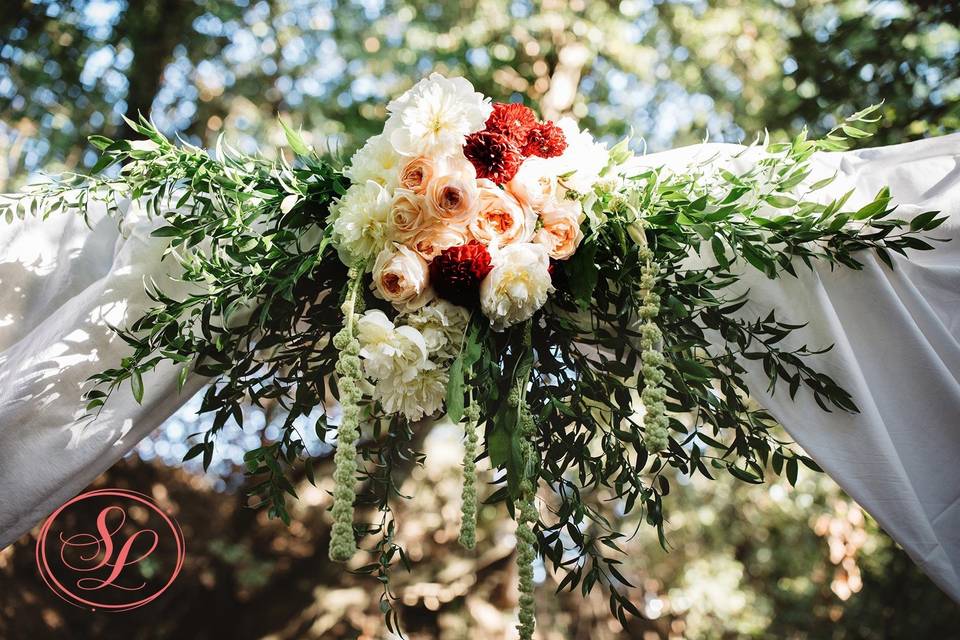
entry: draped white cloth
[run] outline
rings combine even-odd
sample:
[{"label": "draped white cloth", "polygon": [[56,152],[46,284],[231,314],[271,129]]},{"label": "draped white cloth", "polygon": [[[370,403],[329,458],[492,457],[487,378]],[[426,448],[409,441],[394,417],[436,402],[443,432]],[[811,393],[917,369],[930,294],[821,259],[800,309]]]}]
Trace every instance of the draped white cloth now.
[{"label": "draped white cloth", "polygon": [[[951,217],[934,235],[953,240],[930,252],[914,252],[909,260],[896,257],[893,271],[868,254],[862,272],[820,266],[793,279],[770,280],[749,267],[743,271],[753,302],[739,312],[753,318],[775,309],[780,320],[810,323],[797,334],[809,346],[837,345],[814,363],[853,395],[861,413],[823,412],[803,391],[791,402],[785,386],[766,394],[767,380],[757,362],[745,361],[755,395],[814,459],[890,533],[944,590],[960,601],[960,393],[960,134],[894,146],[817,156],[814,180],[837,172],[836,181],[817,196],[826,199],[856,189],[849,205],[854,208],[888,185],[904,219],[935,208]],[[0,548],[9,544],[114,463],[189,398],[204,381],[194,380],[178,395],[173,367],[161,367],[145,379],[145,405],[136,405],[127,389],[115,395],[95,422],[79,423],[81,385],[89,375],[116,364],[129,348],[107,329],[148,304],[141,284],[146,276],[161,280],[173,265],[157,261],[163,246],[148,235],[153,225],[131,204],[121,234],[113,222],[102,218],[88,231],[78,217],[65,216],[0,226]],[[706,144],[645,156],[642,164],[680,166],[713,158],[745,169],[755,156],[734,145]]]}]

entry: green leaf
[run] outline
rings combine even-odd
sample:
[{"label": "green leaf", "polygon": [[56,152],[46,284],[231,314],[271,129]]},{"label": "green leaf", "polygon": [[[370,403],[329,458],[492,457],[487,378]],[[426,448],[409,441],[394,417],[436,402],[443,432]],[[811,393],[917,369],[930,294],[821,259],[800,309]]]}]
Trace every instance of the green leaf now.
[{"label": "green leaf", "polygon": [[181,235],[183,231],[175,227],[171,226],[167,226],[156,229],[151,232],[151,236],[156,237],[176,237]]},{"label": "green leaf", "polygon": [[135,399],[138,404],[142,403],[144,389],[141,374],[138,370],[133,370],[131,374],[130,383],[134,399]]},{"label": "green leaf", "polygon": [[727,468],[731,475],[743,481],[753,484],[762,484],[763,480],[755,474],[751,472],[732,465],[728,465]]},{"label": "green leaf", "polygon": [[858,220],[869,218],[885,210],[886,207],[890,201],[889,189],[885,186],[878,194],[875,200],[861,208],[857,212],[852,215],[853,219]]},{"label": "green leaf", "polygon": [[187,452],[183,458],[184,462],[199,456],[206,451],[206,443],[202,442],[191,447]]},{"label": "green leaf", "polygon": [[481,333],[481,323],[484,322],[483,317],[478,317],[476,322],[471,323],[467,330],[462,354],[464,370],[470,369],[479,361],[483,353],[483,344],[480,339]]},{"label": "green leaf", "polygon": [[795,199],[785,196],[770,195],[764,198],[767,203],[776,208],[789,208],[794,206],[798,203]]},{"label": "green leaf", "polygon": [[464,411],[464,368],[463,357],[461,353],[452,363],[449,370],[449,382],[447,387],[446,402],[446,408],[448,417],[455,423],[459,422],[462,418]]},{"label": "green leaf", "polygon": [[674,365],[677,370],[686,376],[688,376],[702,380],[707,380],[711,379],[713,375],[709,369],[698,363],[692,360],[678,358],[674,361]]},{"label": "green leaf", "polygon": [[798,463],[796,458],[792,458],[787,461],[786,467],[787,477],[789,482],[791,486],[796,486],[798,475]]},{"label": "green leaf", "polygon": [[564,267],[568,277],[570,290],[578,304],[583,308],[588,306],[597,283],[599,270],[595,260],[597,249],[596,238],[583,242],[575,254],[569,259]]},{"label": "green leaf", "polygon": [[289,145],[296,155],[303,157],[311,155],[311,150],[300,134],[292,129],[281,119],[279,121]]},{"label": "green leaf", "polygon": [[936,215],[940,213],[939,211],[928,211],[915,216],[910,222],[910,231],[918,231],[926,228],[929,223],[934,219]]},{"label": "green leaf", "polygon": [[189,366],[185,366],[178,372],[178,379],[177,383],[178,391],[182,390],[185,384],[189,374]]}]

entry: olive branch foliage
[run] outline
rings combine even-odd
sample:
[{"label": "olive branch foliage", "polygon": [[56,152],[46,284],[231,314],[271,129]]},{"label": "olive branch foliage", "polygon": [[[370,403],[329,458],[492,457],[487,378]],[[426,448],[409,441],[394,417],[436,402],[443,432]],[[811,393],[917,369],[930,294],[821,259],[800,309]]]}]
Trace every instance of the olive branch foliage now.
[{"label": "olive branch foliage", "polygon": [[[556,294],[530,324],[530,347],[525,347],[520,326],[494,333],[475,312],[452,368],[446,408],[455,422],[463,415],[465,389],[480,406],[486,445],[480,454],[499,470],[489,503],[503,502],[512,516],[523,478],[541,486],[537,550],[563,577],[558,588],[588,592],[598,583],[609,587],[611,611],[620,619],[641,613],[618,586],[631,584],[618,568],[625,535],[608,514],[612,503],[623,514],[637,513],[656,529],[665,548],[665,500],[676,473],[714,478],[722,472],[749,483],[761,483],[769,469],[795,483],[800,465],[818,467],[778,435],[774,418],[750,400],[743,360],[760,360],[772,390],[785,384],[790,397],[809,392],[823,410],[856,411],[855,399],[807,361],[830,346],[786,348],[783,340],[804,326],[775,316],[742,317],[750,293],[734,293],[744,269],[757,269],[771,278],[790,277],[818,262],[859,270],[859,251],[872,250],[892,268],[891,254],[932,248],[919,234],[934,230],[945,219],[930,211],[906,221],[895,218],[887,189],[856,211],[845,208],[850,193],[825,203],[807,196],[830,183],[830,178],[807,186],[813,152],[845,150],[876,118],[874,106],[849,117],[822,140],[809,140],[804,133],[787,142],[763,143],[759,160],[739,174],[706,161],[680,172],[638,166],[616,189],[597,189],[594,209],[604,212],[601,224],[585,225],[586,238],[571,260],[554,265]],[[320,440],[333,441],[337,353],[330,338],[339,330],[347,272],[334,251],[327,222],[331,203],[349,184],[334,165],[311,150],[298,133],[283,125],[295,162],[239,153],[220,142],[214,155],[188,144],[173,144],[147,120],[129,123],[143,140],[92,139],[102,155],[91,176],[70,175],[31,187],[19,197],[0,201],[0,213],[8,219],[70,210],[85,215],[92,200],[102,202],[118,217],[123,201],[136,198],[162,223],[152,234],[166,241],[165,259],[179,262],[185,295],[166,294],[164,283],[144,283],[153,307],[115,333],[131,347],[129,356],[95,376],[85,398],[89,412],[98,411],[114,391],[127,384],[138,402],[144,395],[143,375],[165,360],[180,366],[180,388],[192,373],[209,379],[200,411],[213,419],[185,456],[210,463],[217,435],[231,420],[243,428],[243,405],[277,403],[285,413],[280,439],[245,453],[251,493],[275,516],[289,522],[285,495],[297,496],[290,476],[300,465],[313,483],[313,460],[296,425],[302,417],[312,420]],[[411,445],[415,428],[368,405],[372,433],[360,446],[363,487],[357,501],[380,515],[356,526],[357,535],[379,537],[371,551],[376,560],[359,571],[376,575],[384,586],[381,608],[391,629],[399,626],[387,580],[390,566],[409,562],[396,540],[390,500],[401,495],[391,473],[397,464],[423,461]],[[668,449],[648,454],[635,394],[642,388],[637,308],[641,305],[639,242],[649,245],[662,269],[655,289],[662,301],[657,323],[662,332],[670,431]],[[517,412],[506,402],[511,388],[529,378],[525,401],[535,421],[535,461],[525,462]],[[364,306],[384,306],[364,289]],[[624,154],[623,142],[611,154]]]}]

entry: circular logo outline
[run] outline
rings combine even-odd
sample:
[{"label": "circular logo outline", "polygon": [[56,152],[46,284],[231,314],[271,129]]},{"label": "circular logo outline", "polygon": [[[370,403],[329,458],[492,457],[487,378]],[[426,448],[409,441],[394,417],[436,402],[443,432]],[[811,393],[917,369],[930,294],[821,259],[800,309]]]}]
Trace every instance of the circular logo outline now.
[{"label": "circular logo outline", "polygon": [[[49,588],[60,598],[77,607],[112,612],[128,611],[148,604],[165,592],[172,584],[179,574],[185,558],[185,541],[178,523],[164,512],[149,496],[132,490],[109,488],[93,490],[76,496],[59,507],[45,521],[38,536],[36,548],[36,561],[40,575]],[[57,518],[67,507],[90,498],[103,496],[121,498],[138,502],[159,515],[171,532],[176,545],[177,563],[168,580],[161,588],[151,595],[131,603],[117,604],[94,602],[74,593],[63,585],[51,569],[47,560],[46,540],[51,528]]]}]

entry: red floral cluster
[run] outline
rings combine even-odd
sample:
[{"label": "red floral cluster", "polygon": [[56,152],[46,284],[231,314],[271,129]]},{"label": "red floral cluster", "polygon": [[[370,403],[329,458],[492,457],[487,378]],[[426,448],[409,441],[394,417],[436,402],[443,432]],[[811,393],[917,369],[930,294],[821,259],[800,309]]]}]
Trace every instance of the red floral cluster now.
[{"label": "red floral cluster", "polygon": [[430,262],[429,268],[430,282],[438,296],[460,306],[475,307],[478,301],[479,285],[492,269],[491,258],[487,248],[475,239],[464,245],[451,247],[444,250]]},{"label": "red floral cluster", "polygon": [[530,108],[520,104],[495,103],[484,130],[468,135],[463,151],[465,156],[475,167],[478,178],[485,178],[500,184],[510,181],[515,175],[523,161],[530,156],[549,158],[561,155],[568,145],[562,132],[552,121],[540,122]]}]

